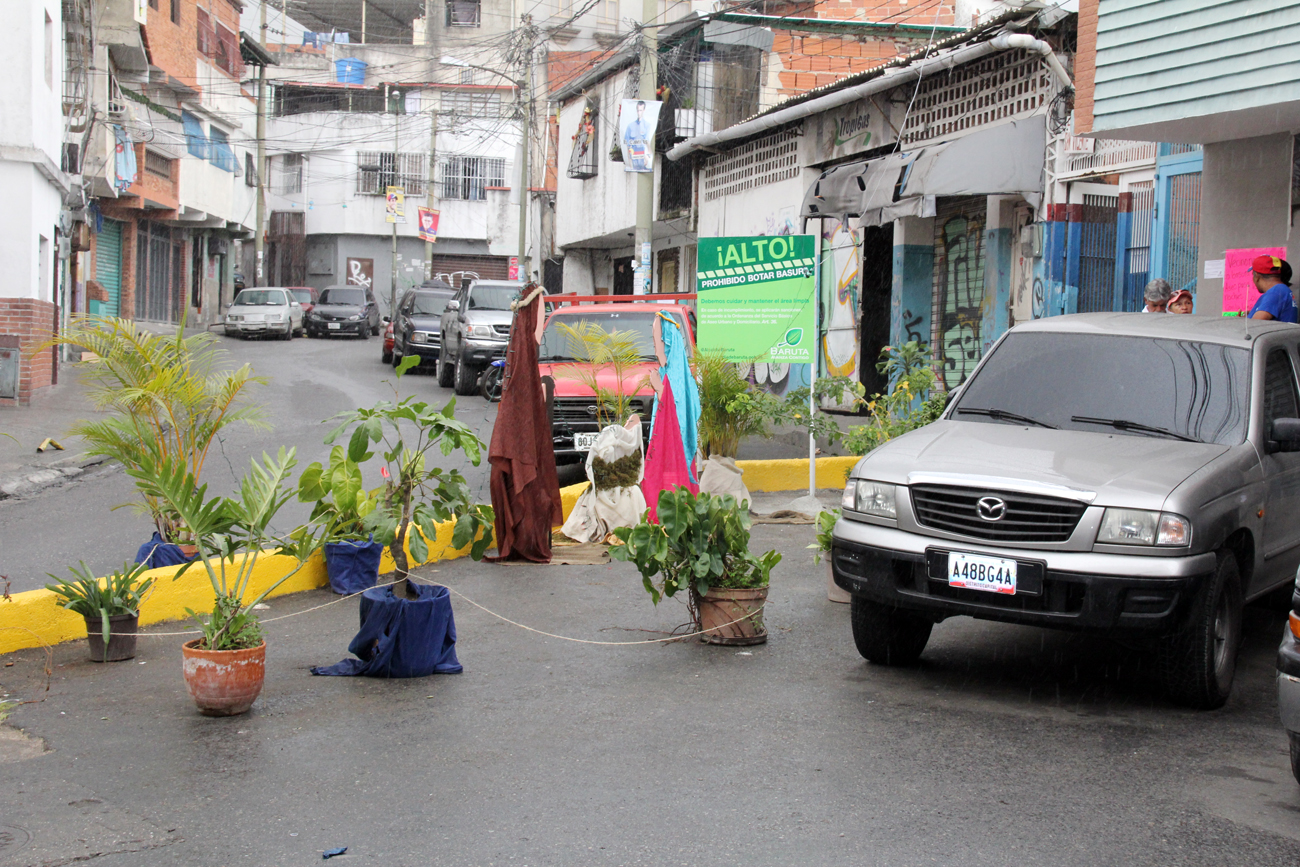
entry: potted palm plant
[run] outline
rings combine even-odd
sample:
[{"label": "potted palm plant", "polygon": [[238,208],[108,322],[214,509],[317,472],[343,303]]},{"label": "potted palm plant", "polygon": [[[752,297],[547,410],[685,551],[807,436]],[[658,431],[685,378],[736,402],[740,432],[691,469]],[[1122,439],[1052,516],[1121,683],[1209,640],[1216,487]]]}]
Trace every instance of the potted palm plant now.
[{"label": "potted palm plant", "polygon": [[735,462],[741,440],[751,436],[771,437],[771,424],[784,420],[788,411],[785,402],[765,390],[751,385],[738,371],[736,365],[715,354],[700,354],[695,357],[693,365],[699,388],[701,411],[699,422],[699,441],[701,450],[707,459],[700,477],[700,491],[715,494],[729,494],[739,502],[749,501],[749,492],[743,481],[743,472]]},{"label": "potted palm plant", "polygon": [[73,579],[50,575],[56,582],[45,587],[58,596],[63,607],[83,616],[86,623],[90,661],[103,662],[128,660],[134,658],[140,605],[154,582],[154,578],[142,578],[148,567],[144,564],[126,564],[102,581],[92,574],[83,561],[76,567],[69,567]]},{"label": "potted palm plant", "polygon": [[729,495],[694,494],[681,487],[660,492],[657,524],[644,519],[634,527],[617,528],[613,532],[623,544],[610,548],[613,558],[635,564],[654,603],[686,589],[691,617],[704,642],[725,645],[748,645],[766,642],[767,634],[763,618],[772,569],[781,561],[781,555],[772,549],[757,558],[749,552],[750,524],[748,512]]},{"label": "potted palm plant", "polygon": [[[144,467],[128,470],[148,494],[173,511],[188,529],[198,549],[198,558],[177,570],[176,579],[195,566],[205,571],[214,594],[214,608],[206,620],[190,610],[199,624],[203,636],[183,645],[185,683],[200,712],[213,717],[246,713],[261,691],[265,675],[266,645],[254,607],[297,572],[319,545],[319,539],[311,529],[301,528],[288,537],[277,537],[271,529],[273,518],[292,495],[285,483],[296,463],[294,450],[280,449],[274,460],[265,454],[260,463],[255,459],[234,497],[210,496],[184,462],[170,458],[154,468]],[[255,595],[249,591],[260,557],[271,548],[290,559],[284,570]]]},{"label": "potted palm plant", "polygon": [[[77,319],[47,344],[76,346],[95,354],[94,364],[83,364],[90,399],[98,410],[109,412],[105,418],[77,423],[69,432],[84,439],[88,453],[116,460],[131,474],[175,461],[198,480],[212,444],[223,429],[238,422],[261,425],[261,409],[244,403],[246,389],[252,384],[265,384],[266,378],[254,376],[250,364],[231,369],[223,364],[225,354],[209,332],[185,336],[183,321],[174,334],[157,335],[134,323],[113,317],[91,316]],[[161,544],[195,544],[182,519],[143,482],[136,480],[143,507],[155,523],[157,538],[141,550],[147,554]]]}]

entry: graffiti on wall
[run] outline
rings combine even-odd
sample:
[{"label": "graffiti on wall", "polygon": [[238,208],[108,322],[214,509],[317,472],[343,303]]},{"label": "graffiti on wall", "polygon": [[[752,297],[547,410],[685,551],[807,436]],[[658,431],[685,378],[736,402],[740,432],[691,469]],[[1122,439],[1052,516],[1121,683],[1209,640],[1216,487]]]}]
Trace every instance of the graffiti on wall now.
[{"label": "graffiti on wall", "polygon": [[861,241],[860,231],[849,226],[847,221],[839,221],[823,234],[823,249],[827,251],[823,263],[823,298],[828,294],[830,302],[824,309],[826,313],[825,332],[822,342],[822,352],[827,373],[831,376],[856,376],[860,343]]},{"label": "graffiti on wall", "polygon": [[937,354],[945,386],[951,389],[961,384],[973,370],[981,355],[981,329],[985,314],[984,259],[983,241],[984,227],[982,218],[959,213],[942,221],[936,240],[936,271],[941,312],[937,326]]}]

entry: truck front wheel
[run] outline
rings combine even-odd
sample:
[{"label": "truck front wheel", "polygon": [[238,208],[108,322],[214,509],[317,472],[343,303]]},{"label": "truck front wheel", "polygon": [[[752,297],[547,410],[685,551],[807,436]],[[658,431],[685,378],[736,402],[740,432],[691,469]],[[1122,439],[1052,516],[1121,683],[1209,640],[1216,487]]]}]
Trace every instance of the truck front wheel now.
[{"label": "truck front wheel", "polygon": [[1167,696],[1174,702],[1196,709],[1216,709],[1225,704],[1231,691],[1241,633],[1243,599],[1237,561],[1232,553],[1219,550],[1215,574],[1204,585],[1194,601],[1190,618],[1182,630],[1164,639],[1159,648],[1160,675]]},{"label": "truck front wheel", "polygon": [[931,620],[915,613],[855,596],[851,600],[851,621],[854,640],[860,655],[872,663],[894,666],[908,665],[916,662],[927,644],[933,625]]}]

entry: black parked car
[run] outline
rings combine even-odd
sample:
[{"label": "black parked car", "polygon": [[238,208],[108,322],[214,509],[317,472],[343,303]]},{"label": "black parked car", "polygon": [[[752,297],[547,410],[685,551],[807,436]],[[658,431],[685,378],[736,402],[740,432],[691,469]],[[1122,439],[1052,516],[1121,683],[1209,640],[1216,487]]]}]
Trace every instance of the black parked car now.
[{"label": "black parked car", "polygon": [[419,355],[421,364],[436,363],[440,350],[440,320],[448,301],[456,295],[455,289],[447,285],[428,281],[418,289],[408,291],[399,304],[393,331],[393,344],[389,360],[396,367],[405,355]]},{"label": "black parked car", "polygon": [[363,338],[379,334],[381,322],[377,303],[371,290],[360,286],[336,285],[323,290],[318,301],[306,319],[306,332],[308,337],[317,337],[336,334],[353,334]]}]

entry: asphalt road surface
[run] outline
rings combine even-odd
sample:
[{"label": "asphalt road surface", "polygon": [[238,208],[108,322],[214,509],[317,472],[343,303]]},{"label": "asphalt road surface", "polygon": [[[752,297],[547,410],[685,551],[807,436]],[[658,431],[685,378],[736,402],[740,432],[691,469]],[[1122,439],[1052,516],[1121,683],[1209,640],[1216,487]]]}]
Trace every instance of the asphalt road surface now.
[{"label": "asphalt road surface", "polygon": [[[231,493],[253,459],[268,451],[273,457],[280,446],[296,448],[299,465],[293,478],[310,462],[328,460],[328,450],[322,440],[332,427],[322,422],[338,413],[394,397],[394,383],[402,396],[411,395],[441,405],[454,396],[451,390],[438,388],[435,376],[415,371],[398,381],[391,366],[380,363],[381,338],[296,339],[290,342],[221,338],[232,366],[248,362],[269,384],[249,387],[250,400],[265,407],[265,429],[238,424],[227,427],[205,463],[203,479],[214,492]],[[152,522],[133,508],[114,508],[138,500],[132,480],[118,466],[106,465],[68,482],[26,498],[0,500],[0,575],[8,576],[11,592],[41,588],[47,581],[46,572],[66,574],[66,565],[84,561],[100,576],[130,560],[153,532]],[[456,416],[470,425],[485,442],[489,440],[497,408],[477,395],[458,398]],[[462,469],[478,499],[489,500],[487,459],[477,468],[455,455],[442,465]],[[74,410],[82,392],[76,370],[65,368],[60,405]],[[281,513],[276,525],[284,532],[307,520],[311,508],[294,500]],[[367,468],[367,485],[380,485],[377,460]],[[62,439],[71,451],[80,446],[57,428],[48,434]],[[65,424],[84,416],[67,411],[58,417]]]},{"label": "asphalt road surface", "polygon": [[[786,557],[774,572],[767,645],[751,648],[576,644],[528,632],[454,598],[463,674],[397,681],[312,677],[307,667],[341,660],[358,621],[355,598],[268,624],[268,680],[262,697],[246,717],[209,720],[196,714],[180,679],[180,636],[141,637],[138,660],[105,665],[87,662],[81,641],[55,647],[49,692],[40,649],[0,658],[0,692],[37,702],[17,707],[0,739],[0,865],[86,863],[99,867],[319,864],[325,849],[349,847],[338,865],[606,865],[791,867],[974,865],[1290,867],[1300,863],[1300,788],[1291,777],[1273,689],[1273,654],[1285,620],[1281,610],[1250,606],[1236,689],[1226,708],[1205,714],[1172,707],[1157,696],[1145,656],[1104,638],[953,619],[938,626],[919,667],[892,670],[864,663],[852,647],[846,606],[826,602],[824,570],[810,563],[811,525],[758,526],[753,550],[777,547]],[[686,619],[676,601],[652,606],[632,567],[491,566],[459,559],[420,571],[507,618],[540,630],[596,641],[641,641]],[[331,601],[324,590],[271,601],[270,619]]]}]

